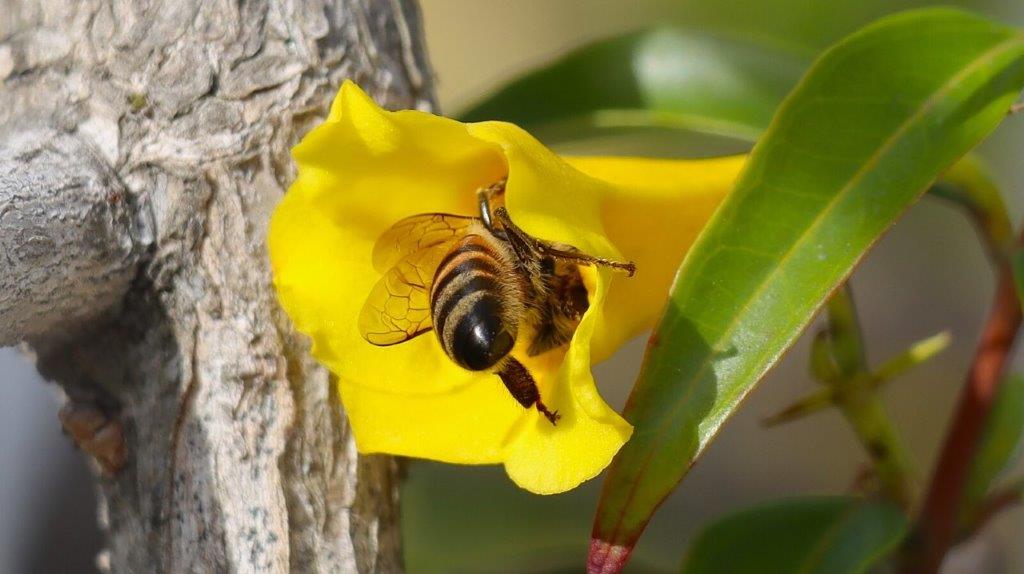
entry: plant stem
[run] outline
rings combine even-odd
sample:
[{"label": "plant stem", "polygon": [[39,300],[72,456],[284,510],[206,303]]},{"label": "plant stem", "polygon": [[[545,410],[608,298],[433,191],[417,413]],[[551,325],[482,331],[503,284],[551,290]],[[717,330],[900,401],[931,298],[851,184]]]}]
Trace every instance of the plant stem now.
[{"label": "plant stem", "polygon": [[967,536],[981,529],[989,520],[1008,507],[1024,502],[1024,479],[1019,479],[1008,486],[998,490],[991,494],[982,504],[966,529]]},{"label": "plant stem", "polygon": [[962,502],[966,478],[986,419],[991,409],[1004,367],[1021,325],[1022,317],[1013,277],[1007,258],[998,258],[999,278],[993,307],[990,313],[958,404],[956,412],[933,475],[918,522],[909,556],[904,568],[906,572],[916,574],[929,574],[937,572],[947,552],[956,541],[957,521]]},{"label": "plant stem", "polygon": [[871,458],[876,476],[879,482],[883,496],[905,509],[909,509],[913,499],[910,477],[911,473],[909,459],[898,436],[897,432],[877,394],[872,391],[872,381],[866,377],[860,381],[854,382],[855,388],[853,393],[841,393],[837,405]]},{"label": "plant stem", "polygon": [[950,202],[965,212],[976,228],[992,262],[997,268],[1009,255],[1014,243],[1014,231],[1001,192],[989,173],[987,168],[978,157],[969,154],[953,165],[929,191],[930,195]]},{"label": "plant stem", "polygon": [[949,331],[943,331],[926,339],[916,342],[903,352],[891,358],[878,367],[875,371],[875,384],[880,387],[914,367],[927,361],[947,348],[952,340]]},{"label": "plant stem", "polygon": [[833,353],[839,372],[839,378],[833,383],[835,394],[835,403],[870,456],[884,496],[907,510],[910,506],[913,497],[910,486],[910,464],[905,450],[876,390],[878,386],[868,367],[861,328],[858,319],[851,289],[847,284],[833,295],[828,304],[829,333],[833,344]]}]

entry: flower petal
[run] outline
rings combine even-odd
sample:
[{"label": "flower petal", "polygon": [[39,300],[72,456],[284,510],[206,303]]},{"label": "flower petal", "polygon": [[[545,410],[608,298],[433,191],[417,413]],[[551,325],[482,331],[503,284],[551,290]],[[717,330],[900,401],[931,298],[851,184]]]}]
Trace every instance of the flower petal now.
[{"label": "flower petal", "polygon": [[505,460],[505,445],[511,431],[527,413],[511,396],[497,376],[489,373],[475,373],[470,382],[445,393],[424,394],[412,397],[399,393],[390,393],[362,385],[339,381],[342,399],[351,424],[359,451],[365,453],[387,453],[464,464],[499,464]]},{"label": "flower petal", "polygon": [[604,307],[604,315],[593,336],[594,363],[607,358],[625,342],[651,328],[663,311],[671,284],[684,256],[719,204],[730,190],[747,156],[726,157],[694,160],[676,160],[612,157],[565,157],[568,163],[587,174],[612,184],[613,192],[604,198],[601,213],[603,227],[610,241],[638,266],[636,276],[627,280],[616,280]]},{"label": "flower petal", "polygon": [[[314,355],[334,372],[361,452],[385,452],[460,463],[503,463],[515,483],[540,494],[565,491],[601,472],[628,437],[633,429],[599,397],[590,369],[592,355],[602,357],[656,320],[679,260],[733,178],[741,160],[677,163],[646,160],[579,158],[566,162],[516,126],[495,122],[466,125],[422,112],[384,112],[353,84],[345,83],[326,122],[308,134],[293,151],[300,173],[274,215],[268,240],[279,299],[299,330],[312,336]],[[603,268],[580,268],[592,303],[568,346],[528,358],[522,339],[513,353],[535,377],[544,403],[562,416],[555,427],[536,410],[520,407],[494,373],[464,371],[446,357],[432,332],[387,348],[367,344],[356,328],[360,309],[381,273],[372,263],[373,244],[389,226],[409,215],[434,212],[476,215],[475,190],[507,176],[505,203],[515,223],[537,238],[572,245],[593,256],[636,260],[640,272],[633,280]]]},{"label": "flower petal", "polygon": [[372,267],[372,247],[383,231],[402,218],[423,212],[475,213],[475,190],[504,176],[505,164],[500,149],[470,136],[462,123],[420,112],[386,112],[375,105],[355,84],[345,83],[334,104],[329,120],[308,134],[293,151],[299,168],[297,179],[273,215],[268,241],[280,301],[299,330],[313,337],[315,355],[346,383],[368,386],[391,393],[432,394],[462,387],[481,377],[458,368],[444,355],[431,332],[391,348],[367,344],[358,331],[357,319],[367,296],[381,274]]},{"label": "flower petal", "polygon": [[[590,341],[599,314],[588,311],[579,325],[552,383],[544,380],[541,389],[550,408],[557,409],[562,416],[555,428],[542,418],[535,417],[511,440],[506,452],[505,466],[510,478],[520,486],[535,493],[550,494],[566,491],[596,476],[605,468],[632,433],[632,427],[616,412],[607,405],[598,392],[591,371]],[[603,307],[609,271],[584,270],[584,277],[591,295],[591,310]],[[552,372],[534,368],[532,372]],[[602,281],[596,278],[599,274],[605,275]]]},{"label": "flower petal", "polygon": [[[536,415],[514,435],[506,452],[505,466],[510,477],[522,487],[537,493],[556,493],[570,489],[598,474],[630,436],[633,428],[599,396],[591,371],[590,339],[604,303],[613,274],[609,269],[583,268],[591,304],[563,355],[558,351],[550,353],[561,361],[554,369],[527,364],[538,383],[547,406],[558,411],[562,418],[555,427]],[[501,146],[506,156],[509,170],[505,201],[511,217],[527,232],[541,239],[571,245],[590,255],[621,260],[622,255],[606,235],[601,218],[603,200],[615,192],[608,183],[591,177],[572,167],[520,128],[507,123],[487,122],[469,125],[470,133]]]}]

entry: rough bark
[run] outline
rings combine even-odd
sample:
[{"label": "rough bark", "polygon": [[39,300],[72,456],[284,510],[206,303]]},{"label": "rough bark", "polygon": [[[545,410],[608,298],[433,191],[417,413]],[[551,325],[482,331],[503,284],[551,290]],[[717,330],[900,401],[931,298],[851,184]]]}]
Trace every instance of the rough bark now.
[{"label": "rough bark", "polygon": [[246,1],[0,0],[0,345],[27,340],[44,375],[62,385],[70,398],[70,434],[93,434],[103,449],[123,437],[125,459],[104,457],[102,521],[109,544],[99,563],[118,572],[401,571],[397,515],[397,468],[391,458],[358,456],[329,375],[309,357],[306,340],[295,334],[274,300],[265,248],[266,223],[294,174],[287,150],[324,115],[342,79],[353,78],[386,107],[434,107],[416,4],[400,0],[250,0]]},{"label": "rough bark", "polygon": [[144,241],[140,236],[142,226],[135,219],[136,212],[113,170],[80,138],[47,126],[30,124],[10,125],[0,132],[0,247],[0,318],[0,346],[15,344],[21,340],[86,321],[102,310],[113,307],[126,290],[134,273]]}]

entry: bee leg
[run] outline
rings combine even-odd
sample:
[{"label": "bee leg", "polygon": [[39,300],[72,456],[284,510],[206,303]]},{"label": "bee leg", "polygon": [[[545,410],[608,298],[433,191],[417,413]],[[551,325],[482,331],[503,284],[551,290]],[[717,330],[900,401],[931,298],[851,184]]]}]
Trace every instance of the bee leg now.
[{"label": "bee leg", "polygon": [[513,245],[517,242],[526,243],[535,251],[553,258],[580,264],[608,267],[626,272],[628,277],[632,277],[637,270],[634,262],[622,262],[588,255],[579,251],[574,251],[558,248],[532,237],[516,225],[512,221],[505,208],[501,207],[495,210],[494,215],[507,232]]},{"label": "bee leg", "polygon": [[624,262],[591,256],[581,252],[576,252],[559,249],[549,246],[545,246],[544,253],[549,256],[560,260],[574,262],[587,265],[601,266],[608,267],[625,272],[628,277],[634,277],[636,270],[636,265],[633,261]]},{"label": "bee leg", "polygon": [[489,229],[493,229],[493,224],[490,206],[491,199],[499,195],[503,194],[505,189],[506,179],[503,179],[487,187],[478,189],[477,194],[478,204],[481,218],[485,226]]},{"label": "bee leg", "polygon": [[535,404],[537,410],[543,414],[549,421],[553,426],[557,426],[557,421],[561,418],[561,416],[556,409],[556,411],[550,411],[543,403],[539,398]]},{"label": "bee leg", "polygon": [[560,416],[557,411],[551,411],[543,404],[535,381],[526,368],[514,358],[508,357],[503,366],[497,373],[513,397],[525,408],[535,407],[550,421],[552,425],[556,425]]}]

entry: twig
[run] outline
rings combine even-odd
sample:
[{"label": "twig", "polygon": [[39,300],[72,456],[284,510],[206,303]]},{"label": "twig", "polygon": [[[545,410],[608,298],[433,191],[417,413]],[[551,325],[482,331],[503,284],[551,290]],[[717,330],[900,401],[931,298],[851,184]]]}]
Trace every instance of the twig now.
[{"label": "twig", "polygon": [[916,342],[903,352],[887,360],[875,370],[875,384],[880,386],[900,376],[911,369],[927,361],[947,348],[953,338],[947,330],[926,339]]},{"label": "twig", "polygon": [[904,508],[909,508],[913,498],[910,483],[911,472],[906,452],[892,423],[876,391],[875,376],[871,373],[867,362],[862,335],[851,290],[848,284],[836,291],[828,304],[829,330],[833,344],[833,352],[839,371],[839,377],[833,384],[835,403],[870,456],[884,496]]},{"label": "twig", "polygon": [[904,568],[906,572],[916,574],[931,574],[937,572],[948,550],[956,542],[957,522],[967,476],[986,419],[990,411],[1009,354],[1013,346],[1022,321],[1021,309],[1008,259],[999,258],[999,278],[994,302],[960,398],[955,416],[933,474],[917,526],[914,539],[916,546],[912,547]]},{"label": "twig", "polygon": [[983,163],[975,155],[967,155],[951,167],[929,191],[930,196],[948,201],[963,211],[974,225],[994,267],[998,268],[1009,255],[1014,243],[1014,231],[1000,190]]},{"label": "twig", "polygon": [[821,391],[811,394],[779,412],[764,419],[761,424],[767,427],[771,427],[794,421],[830,407],[834,406],[835,402],[834,392],[830,389],[826,389]]},{"label": "twig", "polygon": [[992,518],[1008,507],[1024,502],[1024,479],[1020,479],[1008,486],[997,491],[985,499],[965,531],[965,535],[968,536],[978,531]]}]

